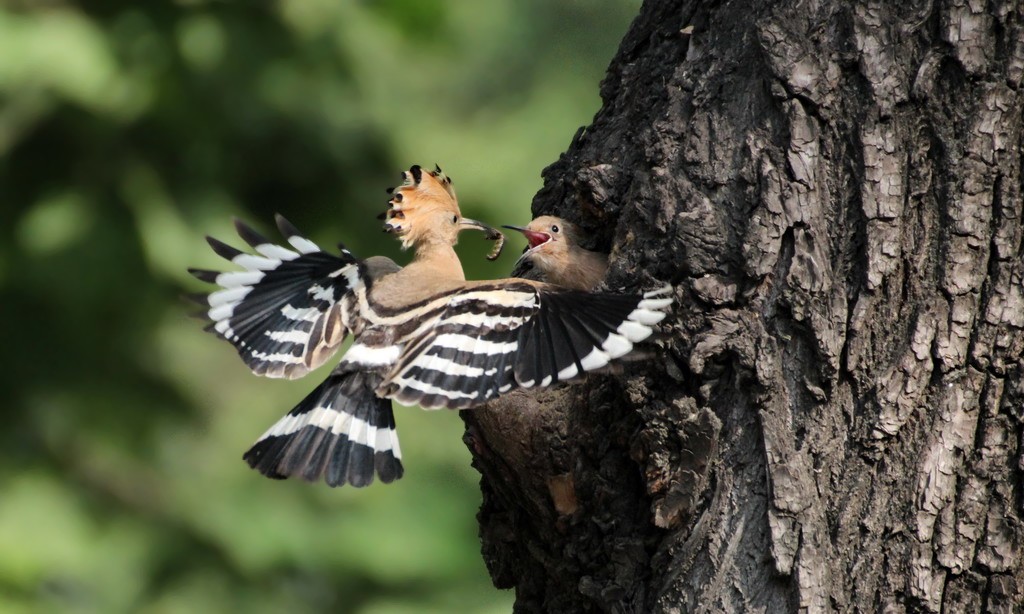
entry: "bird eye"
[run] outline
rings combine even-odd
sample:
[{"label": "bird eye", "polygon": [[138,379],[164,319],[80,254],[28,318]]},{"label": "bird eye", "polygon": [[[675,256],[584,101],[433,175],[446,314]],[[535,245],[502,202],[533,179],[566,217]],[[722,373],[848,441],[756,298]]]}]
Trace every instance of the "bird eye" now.
[{"label": "bird eye", "polygon": [[451,220],[453,224],[458,222],[458,217],[457,215],[453,215]]},{"label": "bird eye", "polygon": [[559,228],[558,225],[552,225],[551,227],[551,231],[554,233],[558,233],[559,232]]}]

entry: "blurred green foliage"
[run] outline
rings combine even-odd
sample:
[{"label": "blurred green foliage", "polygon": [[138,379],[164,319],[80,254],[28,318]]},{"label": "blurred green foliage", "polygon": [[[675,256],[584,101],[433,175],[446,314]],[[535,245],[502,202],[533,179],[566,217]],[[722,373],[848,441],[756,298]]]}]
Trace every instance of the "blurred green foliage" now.
[{"label": "blurred green foliage", "polygon": [[[466,215],[495,223],[525,223],[540,174],[598,108],[597,85],[639,1],[492,0],[487,2],[298,0],[271,2],[6,0],[0,3],[0,289],[4,342],[0,482],[0,611],[171,612],[509,612],[513,595],[492,589],[480,558],[474,517],[479,495],[455,413],[400,409],[397,415],[408,469],[403,481],[361,490],[265,480],[239,459],[254,439],[314,386],[324,372],[294,383],[250,376],[230,347],[201,332],[177,296],[201,287],[184,269],[222,266],[203,242],[204,233],[231,239],[231,216],[239,216],[272,235],[270,220],[278,210],[323,246],[342,240],[357,254],[383,253],[405,260],[374,218],[403,167],[439,162],[454,179]],[[523,244],[516,236],[497,265],[482,259],[491,244],[468,234],[459,248],[471,278],[503,276]]]}]

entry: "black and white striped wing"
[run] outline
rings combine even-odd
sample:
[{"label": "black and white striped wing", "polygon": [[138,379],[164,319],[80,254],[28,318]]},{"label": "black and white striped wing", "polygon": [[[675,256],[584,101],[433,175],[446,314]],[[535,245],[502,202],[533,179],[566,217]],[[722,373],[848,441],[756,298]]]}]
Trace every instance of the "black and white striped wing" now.
[{"label": "black and white striped wing", "polygon": [[524,388],[548,386],[558,382],[570,380],[587,372],[599,369],[632,351],[635,344],[648,338],[654,331],[653,327],[663,319],[672,302],[670,285],[639,295],[631,295],[574,291],[545,291],[540,294],[541,308],[520,330],[515,372],[517,384]]},{"label": "black and white striped wing", "polygon": [[503,286],[480,287],[455,294],[429,329],[418,338],[409,342],[379,392],[408,405],[417,404],[426,409],[446,408],[459,409],[478,405],[511,389],[516,385],[514,371],[520,328],[540,310],[536,288],[528,284],[511,284]]},{"label": "black and white striped wing", "polygon": [[256,254],[245,253],[208,236],[208,242],[217,254],[242,267],[242,271],[224,272],[189,269],[198,279],[219,285],[221,289],[196,299],[208,308],[205,315],[211,323],[206,329],[231,343],[254,374],[270,377],[298,378],[319,366],[333,355],[347,334],[347,315],[343,308],[342,297],[362,282],[358,262],[346,249],[338,256],[323,252],[316,244],[300,236],[293,226],[279,215],[276,222],[292,249],[274,244],[237,220],[237,232],[255,250]]},{"label": "black and white striped wing", "polygon": [[548,386],[606,366],[609,362],[630,352],[634,344],[650,336],[672,302],[669,286],[641,295],[580,292],[526,284],[507,284],[502,287],[488,290],[472,290],[456,295],[434,325],[421,339],[411,342],[382,386],[379,392],[407,404],[417,403],[426,408],[462,409],[479,405],[516,387]]}]

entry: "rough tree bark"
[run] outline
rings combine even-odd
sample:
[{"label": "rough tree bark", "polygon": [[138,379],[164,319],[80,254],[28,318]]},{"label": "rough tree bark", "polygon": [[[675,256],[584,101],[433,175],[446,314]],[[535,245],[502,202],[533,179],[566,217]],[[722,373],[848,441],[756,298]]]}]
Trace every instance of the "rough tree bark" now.
[{"label": "rough tree bark", "polygon": [[463,416],[485,498],[479,514],[484,556],[496,586],[517,589],[517,611],[941,612],[1019,612],[1024,589],[1020,447],[1024,433],[1024,294],[1022,290],[1022,78],[1024,74],[1024,4],[1018,0],[921,0],[901,3],[784,0],[780,2],[647,0],[602,83],[603,108],[558,161],[546,169],[533,213],[562,215],[592,232],[592,245],[613,253],[607,287],[652,287],[657,279],[676,283],[678,307],[652,359],[551,392],[520,394]]}]

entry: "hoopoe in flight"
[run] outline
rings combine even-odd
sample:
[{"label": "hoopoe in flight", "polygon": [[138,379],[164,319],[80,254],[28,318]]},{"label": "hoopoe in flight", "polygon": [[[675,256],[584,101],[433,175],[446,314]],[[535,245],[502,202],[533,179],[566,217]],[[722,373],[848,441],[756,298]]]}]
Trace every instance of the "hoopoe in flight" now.
[{"label": "hoopoe in flight", "polygon": [[579,290],[591,290],[603,280],[608,268],[608,255],[584,249],[577,244],[581,233],[576,225],[554,216],[541,216],[531,221],[526,227],[507,225],[503,227],[521,232],[527,239],[529,247],[515,264],[516,269],[528,262],[536,269],[542,281],[564,287]]},{"label": "hoopoe in flight", "polygon": [[414,165],[390,199],[384,227],[416,252],[412,262],[403,268],[381,256],[359,260],[341,245],[340,255],[327,254],[278,215],[276,223],[292,249],[276,245],[238,221],[237,232],[257,253],[245,253],[209,237],[212,250],[243,269],[232,273],[189,269],[198,278],[223,288],[202,297],[211,332],[231,343],[252,372],[269,377],[300,378],[329,359],[349,333],[354,342],[327,378],[257,440],[243,457],[251,467],[272,478],[301,477],[312,482],[322,477],[330,485],[366,486],[376,477],[386,484],[404,475],[390,399],[427,409],[475,407],[513,389],[552,385],[601,367],[633,350],[633,344],[647,338],[671,304],[670,287],[635,295],[579,292],[527,280],[467,281],[453,247],[462,228],[478,228],[500,238],[495,230],[461,215],[450,180],[438,169],[430,173]]}]

